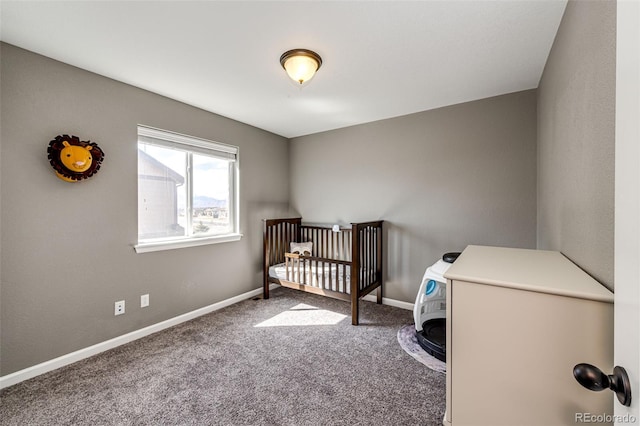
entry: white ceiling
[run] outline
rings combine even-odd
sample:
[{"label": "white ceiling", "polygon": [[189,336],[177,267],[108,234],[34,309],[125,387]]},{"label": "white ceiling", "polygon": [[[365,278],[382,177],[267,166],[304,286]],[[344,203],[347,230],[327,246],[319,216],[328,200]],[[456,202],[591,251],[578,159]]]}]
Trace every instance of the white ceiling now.
[{"label": "white ceiling", "polygon": [[[254,1],[135,1],[1,1],[1,39],[6,42],[94,72],[287,137],[299,136],[537,87],[567,0],[377,1]],[[279,62],[280,54],[292,48],[308,48],[320,54],[324,63],[314,78],[300,90],[287,76]]]}]

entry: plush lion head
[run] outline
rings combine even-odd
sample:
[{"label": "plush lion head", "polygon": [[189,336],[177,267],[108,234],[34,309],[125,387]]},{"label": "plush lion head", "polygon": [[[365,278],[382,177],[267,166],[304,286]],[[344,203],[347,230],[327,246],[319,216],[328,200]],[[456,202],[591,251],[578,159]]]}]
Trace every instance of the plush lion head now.
[{"label": "plush lion head", "polygon": [[48,151],[48,158],[58,177],[63,180],[70,182],[76,182],[92,176],[99,170],[104,157],[104,152],[99,148],[97,144],[89,141],[82,141],[76,136],[63,135],[57,137],[49,143]]}]

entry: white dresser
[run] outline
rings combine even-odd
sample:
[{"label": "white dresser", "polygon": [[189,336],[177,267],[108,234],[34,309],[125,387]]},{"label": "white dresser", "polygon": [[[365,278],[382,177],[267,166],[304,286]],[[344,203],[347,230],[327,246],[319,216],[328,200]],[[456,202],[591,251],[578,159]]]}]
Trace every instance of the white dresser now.
[{"label": "white dresser", "polygon": [[590,363],[611,374],[613,367],[613,293],[589,276],[559,252],[479,246],[468,246],[447,272],[447,324],[446,347],[447,364],[445,425],[460,426],[530,425],[535,426],[574,425],[578,413],[612,414],[614,394],[608,391],[593,392],[581,387],[571,372],[577,363]]}]

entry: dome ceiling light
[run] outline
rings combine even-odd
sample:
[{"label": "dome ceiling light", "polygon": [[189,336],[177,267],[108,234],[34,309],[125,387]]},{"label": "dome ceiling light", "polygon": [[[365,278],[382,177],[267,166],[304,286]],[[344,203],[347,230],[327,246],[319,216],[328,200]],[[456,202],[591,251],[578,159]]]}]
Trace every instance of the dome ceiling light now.
[{"label": "dome ceiling light", "polygon": [[310,50],[304,49],[293,49],[282,54],[280,58],[280,63],[292,80],[301,85],[310,80],[315,74],[322,64],[322,59],[318,54]]}]

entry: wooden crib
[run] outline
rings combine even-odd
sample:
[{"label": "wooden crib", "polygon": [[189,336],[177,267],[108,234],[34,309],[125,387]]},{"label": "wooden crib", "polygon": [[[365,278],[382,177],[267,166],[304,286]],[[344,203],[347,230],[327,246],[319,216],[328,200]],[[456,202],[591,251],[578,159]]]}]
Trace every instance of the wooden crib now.
[{"label": "wooden crib", "polygon": [[[359,325],[359,299],[377,289],[377,304],[382,303],[383,268],[383,242],[382,221],[351,224],[351,228],[342,228],[337,232],[330,227],[303,225],[301,218],[287,218],[264,220],[264,272],[263,293],[264,299],[269,299],[269,283],[274,283],[291,288],[351,302],[352,324]],[[313,242],[311,255],[290,253],[290,245],[292,243]]]}]

